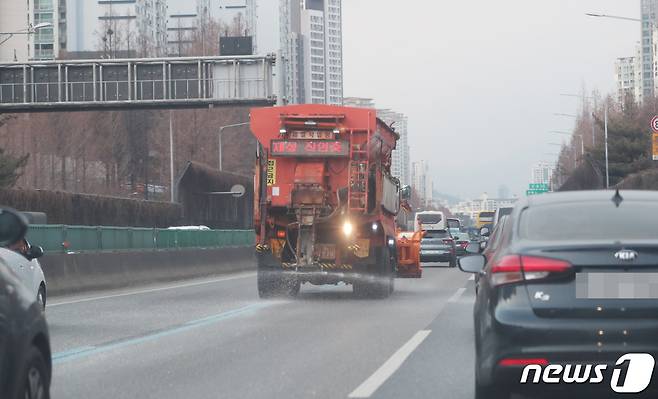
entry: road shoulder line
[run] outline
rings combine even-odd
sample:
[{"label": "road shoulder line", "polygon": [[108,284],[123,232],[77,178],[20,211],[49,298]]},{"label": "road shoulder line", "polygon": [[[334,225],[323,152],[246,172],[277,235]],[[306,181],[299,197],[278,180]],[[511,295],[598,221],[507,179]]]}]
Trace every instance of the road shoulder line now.
[{"label": "road shoulder line", "polygon": [[130,296],[150,293],[176,289],[185,288],[216,283],[233,280],[253,277],[257,274],[254,272],[242,273],[241,274],[207,280],[189,282],[144,289],[97,296],[83,297],[78,299],[66,300],[47,304],[47,308],[65,305],[81,303],[99,300]]},{"label": "road shoulder line", "polygon": [[79,348],[75,348],[65,351],[52,354],[52,361],[55,365],[72,360],[76,360],[136,345],[150,342],[174,335],[186,332],[196,328],[210,326],[219,322],[239,316],[271,306],[271,303],[257,303],[230,310],[204,318],[190,321],[180,325],[163,330],[146,334],[142,336],[121,340],[111,343],[102,344],[97,346],[87,346]]}]

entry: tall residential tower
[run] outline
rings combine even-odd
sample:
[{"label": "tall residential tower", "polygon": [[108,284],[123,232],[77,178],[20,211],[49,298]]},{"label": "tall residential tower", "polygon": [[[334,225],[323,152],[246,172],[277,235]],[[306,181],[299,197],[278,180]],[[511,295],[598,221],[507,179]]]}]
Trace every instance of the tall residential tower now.
[{"label": "tall residential tower", "polygon": [[640,62],[641,66],[642,94],[643,99],[653,97],[655,91],[654,86],[655,74],[653,68],[653,60],[654,56],[653,45],[653,32],[658,23],[658,0],[641,0],[641,42],[640,53],[641,57]]},{"label": "tall residential tower", "polygon": [[[405,114],[386,109],[377,109],[377,116],[393,128],[401,136],[392,155],[392,160],[391,171],[392,175],[398,178],[403,185],[412,185],[411,170],[410,153],[408,135],[408,118]],[[375,109],[376,107],[374,100],[369,98],[351,97],[344,97],[344,105],[349,107],[366,108],[370,108]]]},{"label": "tall residential tower", "polygon": [[341,0],[280,0],[280,15],[281,65],[280,96],[283,103],[292,104],[298,103],[343,104],[343,64],[342,41],[342,15]]},{"label": "tall residential tower", "polygon": [[156,55],[165,55],[167,40],[167,5],[165,0],[106,0],[100,1],[78,0],[66,0],[66,16],[67,52],[83,52],[96,51],[100,52],[106,57],[115,57],[121,54],[129,54],[135,51],[139,56]]},{"label": "tall residential tower", "polygon": [[[0,42],[4,42],[0,47],[0,62],[16,61],[23,62],[31,60],[49,60],[58,57],[60,43],[59,36],[59,16],[60,0],[44,0],[30,1],[0,0],[0,30],[9,34],[0,34]],[[31,32],[31,27],[46,23],[51,25]]]}]

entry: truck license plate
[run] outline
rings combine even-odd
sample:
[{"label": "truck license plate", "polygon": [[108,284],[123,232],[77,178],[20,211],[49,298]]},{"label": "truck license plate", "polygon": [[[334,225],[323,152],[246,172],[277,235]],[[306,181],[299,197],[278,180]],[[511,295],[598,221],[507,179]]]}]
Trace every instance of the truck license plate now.
[{"label": "truck license plate", "polygon": [[336,245],[332,244],[316,244],[316,255],[319,259],[324,260],[332,260],[336,258]]}]

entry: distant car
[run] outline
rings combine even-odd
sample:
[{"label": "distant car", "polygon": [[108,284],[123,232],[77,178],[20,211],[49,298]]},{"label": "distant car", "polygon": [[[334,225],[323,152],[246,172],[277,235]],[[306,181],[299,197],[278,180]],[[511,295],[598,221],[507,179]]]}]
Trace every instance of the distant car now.
[{"label": "distant car", "polygon": [[452,234],[454,241],[455,241],[456,253],[457,256],[464,256],[466,253],[466,247],[470,244],[471,240],[468,233],[458,233],[456,234]]},{"label": "distant car", "polygon": [[[4,256],[0,256],[0,398],[7,399],[39,398],[48,399],[52,372],[51,350],[47,323],[40,304],[35,300],[34,296],[17,275],[6,263]],[[0,246],[7,246],[23,238],[27,229],[26,219],[19,220],[18,213],[14,211],[0,208]]]},{"label": "distant car", "polygon": [[47,288],[45,276],[38,260],[43,254],[43,248],[30,245],[30,243],[23,239],[22,250],[13,250],[5,248],[0,248],[0,259],[9,267],[13,270],[21,281],[28,289],[39,304],[43,310],[45,310],[47,299]]},{"label": "distant car", "polygon": [[460,233],[462,230],[462,225],[460,220],[456,218],[448,218],[447,221],[448,225],[448,229],[453,236],[456,234]]},{"label": "distant car", "polygon": [[466,232],[469,236],[471,240],[478,240],[480,237],[479,232],[480,228],[479,230],[477,227],[469,227],[465,229]]},{"label": "distant car", "polygon": [[429,230],[431,231],[426,231],[425,236],[422,238],[420,246],[420,258],[421,262],[448,262],[450,267],[455,267],[457,263],[456,247],[454,239],[447,230]]},{"label": "distant car", "polygon": [[[533,384],[520,384],[525,367],[530,366],[538,370],[548,370],[552,367],[561,368],[564,364],[579,365],[594,363],[611,371],[619,368],[620,358],[627,353],[658,356],[658,291],[652,282],[658,275],[658,239],[654,215],[658,213],[658,192],[628,191],[615,194],[611,191],[585,191],[569,193],[559,193],[523,199],[510,215],[502,219],[488,243],[484,254],[460,258],[460,270],[478,275],[474,317],[476,359],[475,386],[475,399],[496,399],[509,398],[511,393],[521,393]],[[560,383],[558,379],[551,389],[564,392],[569,397],[608,397],[612,383],[580,385],[599,392],[578,395],[574,384]],[[637,392],[648,390],[655,399],[658,382],[646,379]],[[552,391],[551,397],[559,397],[561,393]]]}]

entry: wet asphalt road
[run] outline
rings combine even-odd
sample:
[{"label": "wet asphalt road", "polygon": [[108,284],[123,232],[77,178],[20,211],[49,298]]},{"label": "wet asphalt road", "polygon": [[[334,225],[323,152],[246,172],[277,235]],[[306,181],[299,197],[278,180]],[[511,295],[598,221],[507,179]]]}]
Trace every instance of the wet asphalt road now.
[{"label": "wet asphalt road", "polygon": [[355,299],[347,286],[303,286],[299,299],[265,301],[257,298],[255,272],[145,287],[128,291],[99,292],[83,296],[51,298],[47,312],[54,358],[52,398],[335,398],[358,397],[387,398],[472,398],[474,357],[472,323],[473,283],[460,270],[443,267],[425,267],[421,280],[396,280],[396,292],[386,300]]}]

